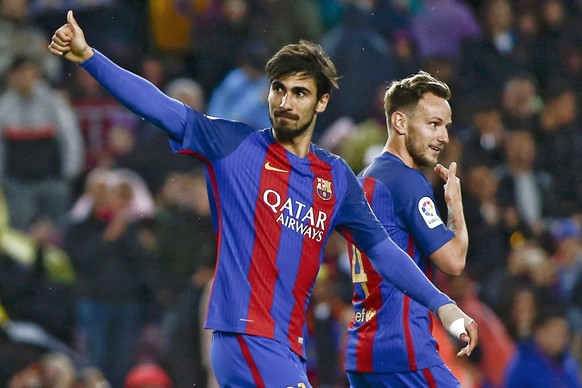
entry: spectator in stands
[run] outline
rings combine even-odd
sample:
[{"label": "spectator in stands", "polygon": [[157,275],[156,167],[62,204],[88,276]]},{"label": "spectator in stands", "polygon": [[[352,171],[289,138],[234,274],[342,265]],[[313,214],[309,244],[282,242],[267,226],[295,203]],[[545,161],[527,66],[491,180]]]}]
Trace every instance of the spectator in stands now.
[{"label": "spectator in stands", "polygon": [[457,61],[460,57],[462,47],[465,42],[479,37],[481,28],[471,8],[463,2],[458,0],[425,0],[423,8],[412,18],[412,29],[420,58],[425,59],[433,57],[442,57]]},{"label": "spectator in stands", "polygon": [[[106,167],[111,164],[111,152],[108,148],[108,138],[111,131],[122,130],[128,131],[133,128],[137,119],[132,113],[116,101],[91,77],[84,71],[78,67],[71,68],[73,80],[72,87],[67,90],[72,104],[78,118],[85,146],[83,169],[84,174],[97,167]],[[79,179],[77,183],[82,182],[84,176]],[[81,192],[82,188],[73,187]]]},{"label": "spectator in stands", "polygon": [[0,0],[0,53],[0,91],[6,86],[4,78],[13,60],[18,56],[25,55],[35,59],[39,64],[41,72],[51,81],[57,81],[61,75],[61,69],[62,65],[46,51],[45,44],[45,33],[39,25],[35,24],[29,14],[29,0]]},{"label": "spectator in stands", "polygon": [[484,166],[491,168],[498,166],[504,161],[504,139],[506,130],[501,117],[501,113],[498,105],[494,99],[484,97],[474,104],[471,110],[469,125],[462,130],[458,136],[463,144],[465,152],[464,151],[462,162],[467,170],[474,166]]},{"label": "spectator in stands", "polygon": [[252,20],[252,37],[259,38],[266,42],[269,50],[269,54],[274,53],[286,44],[304,39],[316,42],[320,41],[323,33],[323,26],[321,15],[317,6],[313,1],[305,0],[297,0],[293,1],[283,0],[256,0]]},{"label": "spectator in stands", "polygon": [[576,217],[556,219],[549,224],[549,231],[553,239],[555,249],[551,257],[552,262],[556,270],[557,276],[557,292],[560,302],[566,305],[572,303],[574,296],[573,292],[577,279],[582,277],[582,229],[580,222]]},{"label": "spectator in stands", "polygon": [[[150,32],[148,14],[148,2],[143,0],[30,0],[26,0],[29,4],[31,16],[44,30],[52,33],[54,26],[60,23],[60,17],[65,10],[74,9],[78,20],[84,25],[86,33],[95,36],[95,43],[99,45],[104,53],[117,60],[119,64],[136,71],[147,48],[148,36]],[[111,23],[122,19],[124,23]],[[6,0],[10,3],[14,0]]]},{"label": "spectator in stands", "polygon": [[500,109],[504,126],[509,131],[519,129],[526,129],[530,130],[534,127],[543,104],[538,91],[538,87],[536,79],[529,73],[519,73],[509,77],[503,84],[500,95]]},{"label": "spectator in stands", "polygon": [[476,357],[468,359],[476,368],[474,375],[477,381],[475,386],[497,388],[502,387],[506,365],[514,353],[515,343],[508,333],[502,321],[487,304],[478,297],[478,284],[466,272],[457,277],[449,276],[439,283],[443,290],[454,296],[458,303],[465,311],[469,311],[478,318],[480,333],[480,348]]},{"label": "spectator in stands", "polygon": [[376,109],[377,90],[389,80],[394,79],[397,69],[397,59],[390,42],[372,26],[372,8],[377,1],[357,0],[348,3],[341,23],[326,33],[322,38],[321,44],[336,65],[338,73],[342,78],[342,87],[335,92],[326,109],[327,114],[318,118],[316,129],[314,136],[316,143],[324,130],[340,117],[347,117],[357,124],[371,116]]},{"label": "spectator in stands", "polygon": [[83,143],[77,118],[70,104],[44,80],[37,62],[29,57],[16,57],[8,69],[8,88],[0,97],[0,174],[2,186],[10,209],[11,225],[19,229],[25,229],[35,216],[47,216],[56,224],[62,227],[63,219],[70,205],[69,183],[80,173],[83,163]]},{"label": "spectator in stands", "polygon": [[571,302],[568,306],[568,318],[572,328],[573,334],[572,344],[571,348],[575,357],[582,365],[582,275],[579,275],[574,285],[572,292],[572,298]]},{"label": "spectator in stands", "polygon": [[[468,232],[471,237],[472,242],[469,246],[467,267],[466,271],[473,279],[483,286],[483,290],[488,290],[489,281],[496,278],[496,273],[503,271],[507,265],[507,258],[510,248],[509,242],[516,225],[508,224],[497,198],[497,194],[499,182],[498,178],[492,170],[485,165],[470,167],[466,174],[466,189],[463,193],[465,214]],[[486,303],[491,303],[487,296],[481,293]]]},{"label": "spectator in stands", "polygon": [[504,386],[508,387],[549,388],[560,387],[577,388],[582,387],[580,368],[577,362],[568,350],[569,346],[570,334],[562,306],[556,302],[539,308],[532,329],[532,338],[520,342],[516,355],[508,365]]},{"label": "spectator in stands", "polygon": [[[207,10],[193,12],[192,33],[192,46],[194,61],[188,61],[192,68],[191,75],[197,79],[206,95],[210,95],[212,91],[229,72],[237,66],[237,58],[243,45],[251,36],[251,30],[255,21],[255,17],[252,6],[253,2],[246,0],[221,0],[219,1],[207,2]],[[262,33],[274,34],[277,29],[270,29]],[[284,2],[285,7],[296,2]],[[288,14],[285,20],[292,18]]]},{"label": "spectator in stands", "polygon": [[268,95],[270,84],[265,72],[264,65],[269,57],[268,47],[260,40],[253,40],[246,42],[239,50],[237,67],[231,70],[216,88],[212,92],[208,104],[207,115],[245,122],[259,129],[266,128],[270,126],[266,96]]},{"label": "spectator in stands", "polygon": [[516,242],[520,238],[517,234],[513,236],[515,246],[508,257],[508,264],[505,270],[495,279],[495,283],[490,283],[486,291],[491,302],[491,306],[503,321],[510,335],[516,340],[529,338],[532,333],[532,326],[538,310],[541,305],[551,298],[555,298],[556,274],[548,253],[542,249],[535,240]]},{"label": "spectator in stands", "polygon": [[376,97],[374,101],[374,109],[371,108],[368,116],[363,120],[357,123],[348,117],[342,116],[331,125],[327,129],[320,140],[320,145],[336,152],[344,158],[354,172],[358,173],[364,169],[375,157],[381,153],[385,144],[386,136],[386,120],[384,110],[384,97],[386,90],[386,85],[379,85],[376,92]]},{"label": "spectator in stands", "polygon": [[579,156],[582,152],[582,140],[581,123],[578,110],[576,93],[571,86],[560,81],[552,84],[543,95],[544,105],[540,114],[536,132],[537,136],[536,142],[539,146],[539,156],[537,161],[539,166],[550,173],[554,182],[554,190],[557,201],[557,213],[561,218],[580,213],[582,206],[582,173],[582,160]]},{"label": "spectator in stands", "polygon": [[216,242],[210,214],[210,209],[202,172],[198,166],[196,173],[176,172],[169,174],[161,191],[156,219],[157,239],[153,272],[157,277],[155,294],[162,311],[162,332],[165,343],[163,358],[168,366],[168,372],[177,386],[183,387],[213,382],[214,378],[209,361],[209,353],[210,333],[203,329],[203,324],[206,314],[207,300],[216,259]]},{"label": "spectator in stands", "polygon": [[566,67],[566,62],[568,51],[577,46],[579,52],[582,35],[579,28],[580,18],[580,13],[577,14],[571,11],[574,6],[567,4],[568,0],[544,0],[538,2],[538,12],[540,16],[540,30],[536,41],[535,52],[535,57],[531,59],[535,66],[535,71],[542,89],[545,90],[556,77],[561,77],[563,72]]},{"label": "spectator in stands", "polygon": [[529,70],[533,66],[525,59],[520,57],[515,49],[520,46],[515,34],[514,14],[511,2],[507,0],[493,0],[483,2],[480,9],[482,34],[480,38],[468,42],[462,50],[461,57],[460,71],[464,82],[463,93],[471,94],[480,91],[498,92],[501,88],[504,81],[511,75],[515,73]]},{"label": "spectator in stands", "polygon": [[141,308],[140,297],[147,287],[144,277],[144,268],[150,259],[138,236],[135,221],[141,217],[149,215],[145,210],[153,208],[151,199],[140,197],[139,186],[133,185],[130,175],[107,171],[93,170],[88,178],[87,189],[88,197],[83,197],[78,201],[85,201],[85,206],[74,207],[74,217],[64,236],[63,246],[70,256],[77,274],[77,328],[81,341],[79,349],[86,350],[89,363],[103,371],[114,387],[122,386],[124,377],[130,369],[139,328]]},{"label": "spectator in stands", "polygon": [[536,145],[532,133],[526,130],[515,130],[505,135],[505,162],[495,170],[500,180],[497,195],[500,204],[505,211],[515,211],[520,219],[535,236],[543,237],[545,230],[545,221],[549,218],[555,216],[555,199],[553,195],[554,188],[552,178],[549,173],[535,165],[536,153]]}]

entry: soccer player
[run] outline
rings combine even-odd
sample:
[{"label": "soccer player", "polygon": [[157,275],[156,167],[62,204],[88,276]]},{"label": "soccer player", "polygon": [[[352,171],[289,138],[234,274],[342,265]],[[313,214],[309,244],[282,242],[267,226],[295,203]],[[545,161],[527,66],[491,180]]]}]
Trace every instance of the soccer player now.
[{"label": "soccer player", "polygon": [[325,244],[332,230],[338,230],[370,257],[380,274],[397,287],[437,314],[447,329],[453,332],[458,325],[467,344],[461,352],[469,355],[477,344],[477,325],[446,296],[440,292],[392,241],[372,212],[354,174],[342,159],[313,145],[311,139],[316,118],[326,107],[332,88],[337,87],[337,74],[333,64],[318,45],[305,41],[285,46],[268,61],[266,68],[270,81],[268,104],[272,127],[258,131],[243,123],[206,116],[165,95],[146,80],[119,67],[87,44],[82,31],[69,10],[66,24],[56,31],[49,46],[51,52],[79,64],[94,77],[116,98],[137,114],[168,132],[174,151],[195,155],[204,161],[214,223],[217,227],[218,257],[205,327],[214,331],[211,352],[212,365],[219,384],[226,387],[310,387],[306,374],[305,350],[306,306],[321,262]]},{"label": "soccer player", "polygon": [[[388,130],[388,139],[383,151],[358,177],[373,210],[394,242],[411,256],[412,260],[430,279],[434,266],[448,275],[459,275],[464,269],[468,243],[468,234],[464,218],[459,179],[456,175],[457,164],[453,162],[448,169],[437,163],[438,155],[448,142],[448,129],[451,124],[451,110],[448,100],[451,95],[449,87],[426,72],[421,71],[415,75],[392,83],[386,91],[384,103]],[[356,316],[349,326],[346,353],[346,369],[352,387],[388,387],[403,386],[426,387],[460,387],[460,383],[446,366],[439,355],[436,342],[431,333],[431,311],[383,279],[366,253],[349,243],[354,287],[353,303]],[[424,174],[419,170],[423,167],[434,167],[434,171],[445,181],[444,191],[448,212],[448,220],[446,226],[437,212],[432,187]]]}]

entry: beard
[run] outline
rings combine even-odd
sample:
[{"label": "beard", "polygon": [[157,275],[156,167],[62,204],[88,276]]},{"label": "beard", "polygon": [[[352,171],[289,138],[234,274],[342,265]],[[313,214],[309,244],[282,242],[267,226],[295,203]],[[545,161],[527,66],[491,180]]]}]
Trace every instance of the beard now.
[{"label": "beard", "polygon": [[420,144],[416,140],[416,136],[412,135],[406,138],[405,142],[405,146],[409,154],[416,165],[420,167],[433,167],[437,162],[436,158],[433,159],[426,155],[426,147]]},{"label": "beard", "polygon": [[314,111],[308,119],[304,120],[299,120],[295,121],[297,125],[296,129],[285,122],[280,122],[279,125],[276,125],[275,120],[275,116],[284,115],[284,113],[279,111],[275,111],[269,115],[270,121],[274,131],[277,135],[278,139],[282,141],[289,140],[300,137],[306,133],[309,128],[310,128],[316,117],[316,112]]}]

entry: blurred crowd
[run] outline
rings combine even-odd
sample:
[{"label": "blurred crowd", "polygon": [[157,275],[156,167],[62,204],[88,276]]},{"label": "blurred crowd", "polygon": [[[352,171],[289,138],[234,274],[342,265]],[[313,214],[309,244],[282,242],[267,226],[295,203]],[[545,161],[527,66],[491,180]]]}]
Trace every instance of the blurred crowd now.
[{"label": "blurred crowd", "polygon": [[[64,23],[66,10],[73,9],[90,45],[129,70],[138,73],[171,96],[209,115],[244,121],[258,128],[270,127],[266,98],[269,86],[262,66],[284,44],[306,39],[320,43],[335,63],[342,78],[326,110],[318,119],[314,142],[344,157],[356,174],[381,151],[387,136],[382,97],[389,82],[424,69],[450,85],[453,122],[440,163],[458,162],[470,241],[465,274],[455,278],[436,274],[436,283],[479,323],[480,344],[470,359],[455,359],[459,345],[438,324],[433,327],[444,359],[466,388],[516,387],[532,374],[546,388],[553,381],[579,387],[582,362],[582,33],[582,1],[571,0],[0,0],[0,387],[216,387],[208,357],[209,333],[202,329],[215,260],[215,236],[201,163],[190,156],[173,154],[165,134],[115,102],[82,68],[50,55],[46,48],[54,31]],[[309,309],[308,369],[314,387],[346,387],[342,354],[346,327],[351,319],[351,276],[345,241],[335,234],[329,243]],[[434,186],[442,217],[447,218],[441,181],[430,171],[425,171]]]}]

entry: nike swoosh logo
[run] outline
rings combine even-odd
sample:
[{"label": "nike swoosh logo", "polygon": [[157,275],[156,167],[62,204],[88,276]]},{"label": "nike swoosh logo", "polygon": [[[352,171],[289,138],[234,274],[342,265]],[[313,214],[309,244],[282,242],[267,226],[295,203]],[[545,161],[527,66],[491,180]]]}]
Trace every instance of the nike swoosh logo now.
[{"label": "nike swoosh logo", "polygon": [[269,161],[267,162],[266,162],[264,166],[266,170],[278,172],[287,173],[288,171],[289,170],[285,170],[281,169],[271,166]]}]

